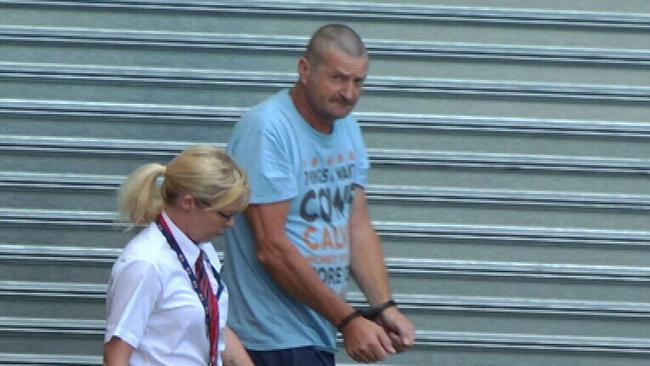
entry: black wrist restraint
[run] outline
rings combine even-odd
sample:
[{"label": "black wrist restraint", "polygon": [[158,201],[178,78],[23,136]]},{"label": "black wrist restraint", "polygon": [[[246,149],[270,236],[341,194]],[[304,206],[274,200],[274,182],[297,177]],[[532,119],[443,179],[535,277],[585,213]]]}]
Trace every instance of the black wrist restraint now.
[{"label": "black wrist restraint", "polygon": [[355,318],[360,316],[372,321],[376,321],[383,311],[388,308],[393,306],[397,307],[397,303],[392,299],[379,305],[362,309],[358,309],[343,318],[337,327],[338,331],[342,331],[347,324]]}]

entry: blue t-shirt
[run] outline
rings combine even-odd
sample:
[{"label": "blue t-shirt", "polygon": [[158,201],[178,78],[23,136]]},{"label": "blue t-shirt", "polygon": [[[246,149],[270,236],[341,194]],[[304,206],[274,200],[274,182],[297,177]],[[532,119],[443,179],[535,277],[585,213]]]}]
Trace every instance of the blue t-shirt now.
[{"label": "blue t-shirt", "polygon": [[[359,125],[351,116],[335,121],[332,133],[328,135],[320,133],[311,127],[296,109],[286,89],[249,110],[236,125],[226,150],[247,174],[252,192],[251,204],[264,204],[290,200],[290,208],[285,229],[288,237],[309,262],[324,283],[342,298],[346,295],[349,273],[349,245],[348,224],[355,185],[366,186],[369,164]],[[336,330],[326,319],[302,303],[291,298],[274,282],[255,257],[255,246],[246,219],[240,215],[232,229],[226,231],[226,256],[223,273],[230,295],[228,324],[238,335],[246,348],[253,350],[268,350],[308,346],[334,351]]]}]

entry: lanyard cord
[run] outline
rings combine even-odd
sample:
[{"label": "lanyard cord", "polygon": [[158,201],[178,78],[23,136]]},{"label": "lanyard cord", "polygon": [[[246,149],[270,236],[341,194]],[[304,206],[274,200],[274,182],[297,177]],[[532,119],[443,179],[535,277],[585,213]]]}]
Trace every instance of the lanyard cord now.
[{"label": "lanyard cord", "polygon": [[[203,294],[201,290],[197,279],[193,271],[174,236],[161,215],[156,218],[156,223],[158,228],[165,237],[172,250],[176,253],[179,260],[184,270],[188,275],[195,293],[197,294],[204,309],[205,314],[206,328],[209,333],[210,325],[210,317],[208,301]],[[210,268],[214,276],[218,283],[218,289],[216,297],[218,301],[224,287],[219,274],[206,257],[204,262],[208,262]]]}]

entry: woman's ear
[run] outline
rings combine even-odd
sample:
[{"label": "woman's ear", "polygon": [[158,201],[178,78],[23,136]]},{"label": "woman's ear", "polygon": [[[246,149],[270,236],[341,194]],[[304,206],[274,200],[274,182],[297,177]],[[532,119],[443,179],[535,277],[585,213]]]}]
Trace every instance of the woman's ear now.
[{"label": "woman's ear", "polygon": [[189,194],[185,194],[180,197],[179,202],[180,208],[186,211],[189,211],[193,209],[196,205],[196,201],[194,197]]}]

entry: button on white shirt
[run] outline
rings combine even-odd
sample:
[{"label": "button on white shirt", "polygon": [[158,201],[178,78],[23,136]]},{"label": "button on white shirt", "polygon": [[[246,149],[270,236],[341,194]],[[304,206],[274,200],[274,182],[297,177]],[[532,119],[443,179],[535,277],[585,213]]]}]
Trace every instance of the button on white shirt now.
[{"label": "button on white shirt", "polygon": [[[194,289],[188,276],[175,253],[168,244],[166,239],[154,223],[145,228],[129,242],[113,266],[108,288],[107,305],[107,326],[105,336],[106,343],[115,335],[135,348],[130,361],[130,365],[169,365],[206,366],[209,360],[209,340],[207,336],[204,309]],[[211,243],[207,242],[196,245],[174,225],[167,215],[163,212],[163,217],[179,245],[192,269],[201,249],[205,252],[210,263],[219,272],[221,267],[218,256]],[[228,294],[225,288],[218,300],[219,310],[219,340],[217,365],[222,365],[221,354],[225,347],[224,331],[228,309]],[[219,286],[210,269],[205,266],[215,295]]]}]

